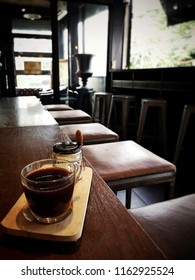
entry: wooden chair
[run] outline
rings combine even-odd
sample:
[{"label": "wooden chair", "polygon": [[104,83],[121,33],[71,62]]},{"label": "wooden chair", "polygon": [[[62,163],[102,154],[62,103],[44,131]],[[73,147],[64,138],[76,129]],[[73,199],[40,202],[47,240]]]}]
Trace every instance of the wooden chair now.
[{"label": "wooden chair", "polygon": [[72,141],[76,141],[76,131],[79,130],[82,132],[83,136],[83,144],[85,145],[92,144],[105,143],[110,142],[114,142],[119,140],[119,135],[114,132],[106,127],[102,124],[98,123],[84,123],[80,124],[74,124],[64,125],[60,125],[60,127],[63,131]]},{"label": "wooden chair", "polygon": [[165,192],[165,198],[172,198],[174,194],[174,190],[176,170],[175,165],[149,151],[133,141],[121,141],[110,143],[84,146],[83,151],[84,155],[94,167],[101,177],[104,179],[114,192],[121,190],[126,190],[126,207],[130,209],[131,201],[131,189],[134,188],[159,184],[166,183],[168,187]]},{"label": "wooden chair", "polygon": [[[146,132],[145,128],[147,117],[149,110],[157,108],[158,109],[160,114],[159,115],[159,124],[157,130],[159,131],[160,139],[163,140],[163,144],[165,157],[167,157],[167,129],[166,125],[167,107],[167,103],[165,100],[155,99],[142,99],[141,102],[141,108],[139,121],[137,135],[137,143],[141,144],[142,137],[144,137],[144,132]],[[148,138],[153,137],[154,137],[154,135],[152,131],[150,131],[147,136]]]},{"label": "wooden chair", "polygon": [[[123,138],[124,141],[127,137],[127,131],[129,112],[131,108],[133,108],[135,112],[135,120],[137,116],[136,113],[136,98],[135,96],[123,95],[112,95],[111,100],[108,118],[107,125],[108,128],[111,124],[111,118],[113,113],[115,109],[115,106],[119,101],[122,105],[121,112],[119,116],[117,116],[116,110],[115,113],[115,124],[113,125],[116,125],[117,121],[122,119],[122,128],[123,134],[122,132]],[[130,106],[131,105],[133,106]]]},{"label": "wooden chair", "polygon": [[45,105],[43,106],[45,110],[52,111],[59,111],[63,110],[61,111],[66,110],[73,110],[73,108],[68,105],[64,104],[47,104],[49,105]]},{"label": "wooden chair", "polygon": [[173,162],[176,164],[178,160],[180,152],[181,152],[183,141],[186,134],[187,129],[190,118],[192,114],[195,114],[195,106],[191,105],[185,105],[183,111],[181,123],[177,140],[175,152]]},{"label": "wooden chair", "polygon": [[91,122],[92,120],[91,116],[85,112],[81,110],[63,110],[59,111],[51,111],[49,112],[58,123],[60,125],[76,123],[84,123]]},{"label": "wooden chair", "polygon": [[128,211],[141,226],[144,230],[150,237],[158,246],[166,256],[169,259],[182,259],[180,260],[189,259],[195,259],[195,244],[194,240],[195,224],[195,194],[192,194],[162,202],[157,203],[139,208],[131,209]]},{"label": "wooden chair", "polygon": [[111,93],[101,92],[96,92],[94,98],[94,105],[93,114],[92,119],[93,117],[93,122],[95,122],[97,121],[103,124],[107,123],[107,119],[110,106],[110,102],[112,94]]}]

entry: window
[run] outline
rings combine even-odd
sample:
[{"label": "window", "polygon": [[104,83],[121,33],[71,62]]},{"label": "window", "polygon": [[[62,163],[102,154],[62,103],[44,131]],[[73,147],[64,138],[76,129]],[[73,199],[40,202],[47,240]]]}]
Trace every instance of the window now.
[{"label": "window", "polygon": [[[49,30],[32,29],[21,29],[13,28],[12,32],[14,37],[14,51],[15,57],[16,79],[16,88],[38,88],[47,89],[51,88],[51,78],[52,56],[52,52],[51,31]],[[25,65],[27,64],[32,66],[32,71],[28,67],[28,72]],[[35,70],[35,65],[40,67]]]},{"label": "window", "polygon": [[93,76],[106,76],[107,52],[108,25],[108,7],[106,6],[89,4],[85,6],[85,14],[84,12],[85,17],[84,21],[79,22],[78,27],[78,47],[79,53],[83,53],[94,54],[93,61],[92,59]]},{"label": "window", "polygon": [[130,52],[128,66],[131,69],[153,68],[164,67],[193,66],[195,66],[195,20],[188,21],[172,25],[167,26],[167,17],[163,8],[159,0],[151,0],[147,1],[141,0],[132,0],[132,10],[131,33],[131,40],[129,52]]}]

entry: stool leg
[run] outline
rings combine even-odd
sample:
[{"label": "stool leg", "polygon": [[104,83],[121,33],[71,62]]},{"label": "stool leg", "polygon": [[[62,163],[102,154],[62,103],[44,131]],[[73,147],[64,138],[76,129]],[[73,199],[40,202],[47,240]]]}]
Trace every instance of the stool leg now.
[{"label": "stool leg", "polygon": [[183,142],[184,136],[186,132],[187,127],[189,120],[190,114],[187,108],[187,106],[185,106],[183,112],[182,119],[179,132],[177,141],[176,146],[176,148],[173,163],[174,161],[175,165],[178,159],[181,148]]},{"label": "stool leg", "polygon": [[95,121],[96,113],[97,107],[96,109],[97,105],[97,97],[95,96],[94,106],[92,119],[93,121],[94,123]]},{"label": "stool leg", "polygon": [[98,109],[99,109],[98,112],[98,122],[100,122],[101,124],[102,120],[102,111],[103,113],[102,108],[102,98],[100,97],[99,96],[98,101],[99,106]]},{"label": "stool leg", "polygon": [[118,116],[117,113],[117,104],[120,103],[122,112],[122,136],[124,141],[126,139],[127,129],[128,113],[128,102],[125,101],[127,100],[121,100],[123,101],[119,100],[121,101],[113,102],[114,118],[114,123],[120,125],[120,121],[117,116]]},{"label": "stool leg", "polygon": [[[111,103],[111,96],[107,96],[106,101],[106,118],[108,118],[109,111]],[[106,124],[106,120],[105,118],[105,122]]]},{"label": "stool leg", "polygon": [[99,117],[98,121],[101,123],[102,123],[104,111],[103,112],[104,108],[104,99],[100,98],[99,99]]},{"label": "stool leg", "polygon": [[170,184],[166,186],[165,193],[165,200],[171,199],[174,198],[175,184],[175,178],[174,180],[170,182]]},{"label": "stool leg", "polygon": [[124,99],[122,109],[123,113],[122,111],[122,115],[123,121],[122,119],[123,124],[122,122],[123,132],[123,140],[126,140],[127,134],[127,130],[128,114],[128,109],[129,103],[126,99],[125,101]]},{"label": "stool leg", "polygon": [[165,103],[164,106],[162,108],[162,134],[163,132],[162,137],[164,140],[164,150],[165,156],[167,159],[167,134],[166,121],[167,111],[167,107]]},{"label": "stool leg", "polygon": [[130,209],[131,207],[131,189],[127,189],[126,191],[125,204],[127,209]]},{"label": "stool leg", "polygon": [[110,107],[108,117],[107,123],[107,127],[111,126],[110,125],[110,122],[113,108],[113,99],[111,99]]},{"label": "stool leg", "polygon": [[139,122],[138,127],[137,139],[137,143],[140,143],[141,142],[141,138],[143,133],[144,123],[145,125],[146,116],[148,108],[148,106],[146,106],[142,103],[141,109]]},{"label": "stool leg", "polygon": [[102,101],[103,105],[102,103],[102,110],[101,123],[103,123],[104,125],[105,121],[105,115],[106,105],[106,101],[104,98]]}]

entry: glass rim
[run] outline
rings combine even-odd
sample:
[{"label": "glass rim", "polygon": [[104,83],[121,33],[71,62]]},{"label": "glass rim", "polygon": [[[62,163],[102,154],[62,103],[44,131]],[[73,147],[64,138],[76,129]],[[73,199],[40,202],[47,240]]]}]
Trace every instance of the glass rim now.
[{"label": "glass rim", "polygon": [[[25,169],[26,169],[31,165],[40,163],[44,162],[48,162],[48,165],[50,162],[59,163],[67,163],[71,165],[74,169],[74,172],[70,172],[69,175],[73,175],[71,177],[74,175],[75,177],[75,166],[73,162],[67,160],[51,159],[42,159],[40,160],[34,161],[28,164],[23,167],[20,174],[21,178],[25,180],[27,182],[32,182],[37,184],[41,182],[42,184],[43,182],[43,181],[33,180],[28,178],[23,174]],[[49,180],[45,181],[45,183],[50,182],[54,182],[52,183],[59,182],[69,179],[65,177],[63,177],[62,178],[51,180]],[[44,166],[39,166],[41,167],[37,167],[35,170],[41,169]],[[66,168],[59,166],[59,168],[68,170]],[[29,174],[34,171],[33,170],[27,173],[28,174]]]}]

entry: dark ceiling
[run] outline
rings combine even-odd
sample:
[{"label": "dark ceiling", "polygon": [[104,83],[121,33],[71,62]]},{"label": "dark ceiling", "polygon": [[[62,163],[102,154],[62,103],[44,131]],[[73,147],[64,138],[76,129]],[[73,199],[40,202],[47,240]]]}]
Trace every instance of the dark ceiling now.
[{"label": "dark ceiling", "polygon": [[[12,18],[20,19],[24,17],[23,16],[24,12],[21,10],[25,8],[25,12],[28,13],[37,13],[41,15],[42,16],[42,20],[49,20],[50,18],[50,2],[53,1],[57,1],[58,3],[58,13],[62,6],[67,2],[71,2],[71,6],[74,2],[81,3],[85,2],[86,3],[108,4],[112,4],[114,0],[66,0],[68,1],[62,0],[0,0],[0,4],[4,5],[6,8],[4,8],[5,12],[9,14]],[[121,0],[119,1],[124,1],[122,0]]]},{"label": "dark ceiling", "polygon": [[[171,25],[195,19],[195,0],[159,0],[161,3],[167,16],[167,21],[168,25]],[[33,13],[38,13],[42,15],[42,19],[46,20],[50,18],[50,0],[4,0],[0,0],[0,4],[5,4],[9,6],[8,11],[10,15],[11,13],[12,18],[23,18],[22,8],[26,8],[26,12]],[[67,2],[70,1],[70,3],[75,2],[81,3],[82,2],[88,3],[111,4],[115,1],[126,1],[122,0],[98,0],[94,1],[90,0],[67,0]],[[51,0],[52,1],[65,2],[65,0]]]},{"label": "dark ceiling", "polygon": [[12,18],[19,19],[23,18],[23,14],[26,13],[37,13],[41,15],[43,20],[48,20],[50,17],[50,0],[1,0],[0,3],[4,5],[4,8],[5,12],[9,13],[9,14]]},{"label": "dark ceiling", "polygon": [[1,0],[1,3],[6,3],[14,5],[25,6],[41,7],[49,7],[50,3],[50,0]]}]

